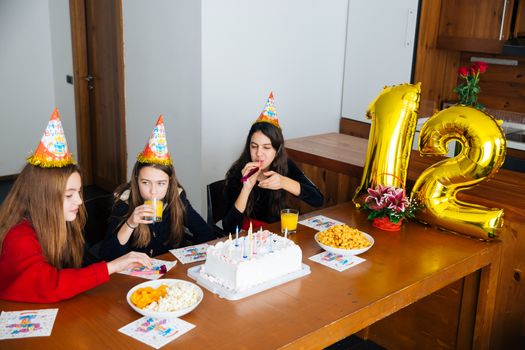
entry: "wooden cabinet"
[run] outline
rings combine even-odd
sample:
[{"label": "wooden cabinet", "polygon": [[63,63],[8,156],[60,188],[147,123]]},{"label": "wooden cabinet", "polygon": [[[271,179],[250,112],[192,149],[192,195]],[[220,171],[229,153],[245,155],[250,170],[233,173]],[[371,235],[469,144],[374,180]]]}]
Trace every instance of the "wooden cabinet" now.
[{"label": "wooden cabinet", "polygon": [[441,7],[438,37],[438,48],[461,51],[492,53],[501,53],[503,44],[509,37],[513,9],[515,0],[442,0]]},{"label": "wooden cabinet", "polygon": [[514,27],[513,34],[514,38],[521,38],[525,37],[525,0],[518,0],[517,6],[515,6]]}]

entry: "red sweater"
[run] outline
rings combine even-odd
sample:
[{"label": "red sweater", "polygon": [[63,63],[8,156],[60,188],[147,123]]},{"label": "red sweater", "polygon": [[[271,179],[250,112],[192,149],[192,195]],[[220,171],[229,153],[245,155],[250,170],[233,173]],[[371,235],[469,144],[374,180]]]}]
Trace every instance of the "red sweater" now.
[{"label": "red sweater", "polygon": [[84,268],[66,268],[59,270],[48,263],[45,258],[33,227],[29,222],[24,221],[10,229],[4,239],[0,256],[0,299],[27,302],[51,303],[70,298],[82,292],[108,281],[109,277],[106,262],[95,263]]}]

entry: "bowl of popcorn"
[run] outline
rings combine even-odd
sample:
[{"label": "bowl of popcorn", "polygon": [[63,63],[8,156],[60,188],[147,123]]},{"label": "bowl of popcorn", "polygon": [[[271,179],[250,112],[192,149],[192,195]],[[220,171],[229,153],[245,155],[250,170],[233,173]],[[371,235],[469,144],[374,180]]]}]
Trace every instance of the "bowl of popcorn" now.
[{"label": "bowl of popcorn", "polygon": [[359,255],[369,250],[374,245],[374,238],[368,234],[344,224],[340,225],[335,225],[324,231],[319,232],[314,236],[315,240],[322,249],[335,254],[346,255]]},{"label": "bowl of popcorn", "polygon": [[129,305],[137,312],[145,316],[160,318],[174,318],[182,316],[194,310],[203,299],[203,293],[202,289],[193,283],[184,280],[176,279],[158,279],[160,280],[149,281],[139,284],[129,290],[127,294],[127,300]]}]

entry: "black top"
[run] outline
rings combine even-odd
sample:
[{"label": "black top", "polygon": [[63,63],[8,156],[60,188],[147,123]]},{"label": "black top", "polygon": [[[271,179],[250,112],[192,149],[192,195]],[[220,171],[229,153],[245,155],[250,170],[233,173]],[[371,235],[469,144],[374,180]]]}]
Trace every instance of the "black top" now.
[{"label": "black top", "polygon": [[[234,232],[237,225],[240,230],[244,218],[244,214],[237,210],[234,204],[239,195],[242,188],[242,183],[240,182],[241,174],[238,174],[238,178],[229,179],[225,189],[225,194],[228,210],[222,222],[223,228],[225,232]],[[288,159],[288,174],[284,175],[300,183],[300,194],[297,198],[314,207],[321,207],[324,202],[324,196],[319,190],[303,173],[292,160]],[[253,195],[255,199],[253,211],[250,218],[268,223],[272,223],[280,220],[280,217],[271,214],[270,209],[273,203],[270,203],[270,193],[274,190],[261,188],[256,185],[252,188]]]},{"label": "black top", "polygon": [[[148,225],[152,235],[151,240],[148,246],[139,248],[132,245],[133,239],[132,235],[127,243],[122,246],[118,240],[117,234],[124,222],[123,220],[127,215],[129,208],[127,202],[119,200],[115,205],[110,216],[105,238],[100,249],[100,255],[102,259],[109,261],[121,256],[131,251],[136,251],[143,252],[153,257],[164,253],[179,246],[169,246],[164,243],[168,240],[171,225],[170,210],[166,207],[163,212],[163,220]],[[180,246],[187,240],[191,241],[191,244],[199,244],[217,238],[212,230],[202,218],[193,208],[187,199],[183,191],[180,196],[182,202],[185,207],[184,225],[194,236],[189,235],[186,229]]]}]

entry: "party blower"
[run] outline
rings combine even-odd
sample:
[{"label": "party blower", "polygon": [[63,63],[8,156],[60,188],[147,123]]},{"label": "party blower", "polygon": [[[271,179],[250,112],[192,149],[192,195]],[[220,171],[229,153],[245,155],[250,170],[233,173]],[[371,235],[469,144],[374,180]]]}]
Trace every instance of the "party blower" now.
[{"label": "party blower", "polygon": [[256,168],[251,169],[245,176],[241,177],[241,182],[243,183],[247,181],[248,179],[249,178],[258,171],[259,171],[259,167],[254,167]]}]

